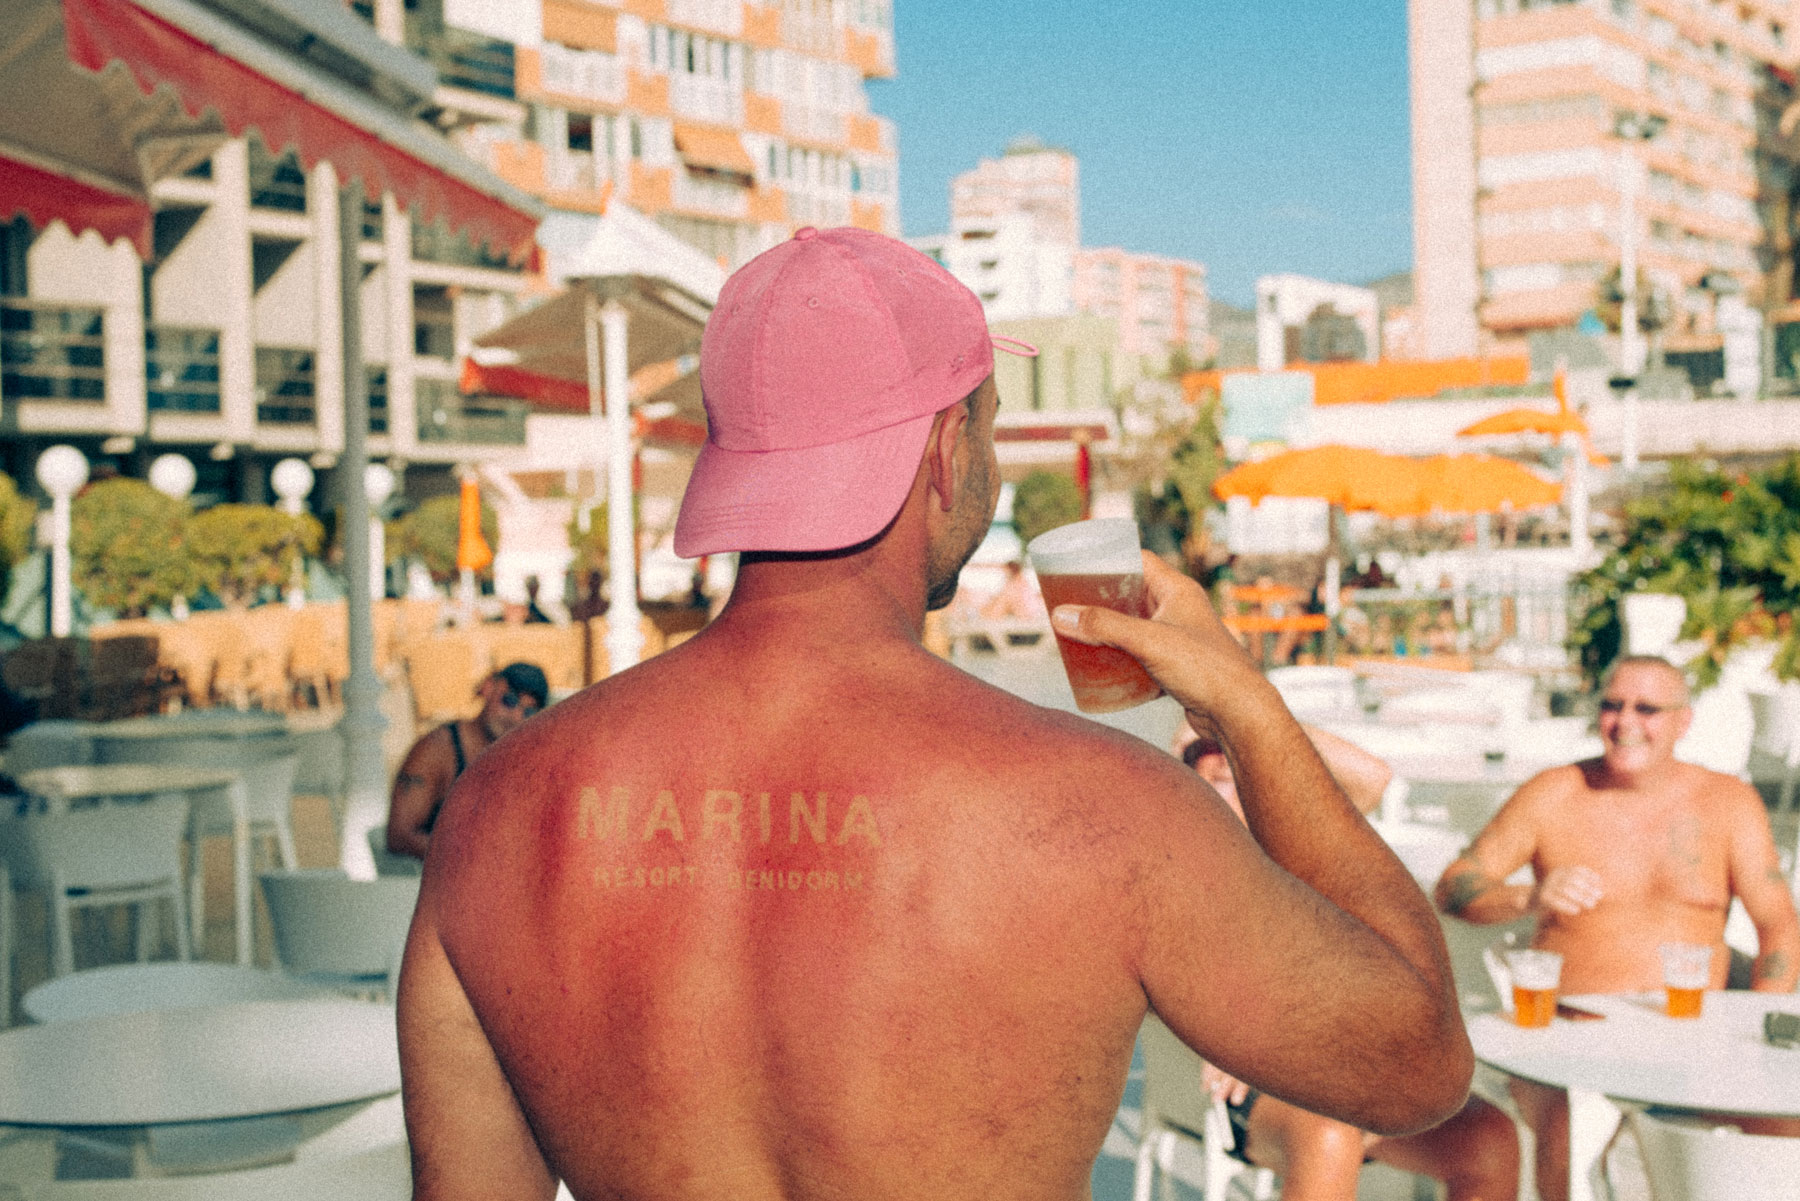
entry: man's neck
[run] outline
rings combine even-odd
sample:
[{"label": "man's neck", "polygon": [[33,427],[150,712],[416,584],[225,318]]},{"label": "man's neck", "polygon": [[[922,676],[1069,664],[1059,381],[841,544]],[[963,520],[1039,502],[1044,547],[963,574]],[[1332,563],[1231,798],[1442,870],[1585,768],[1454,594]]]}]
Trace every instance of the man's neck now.
[{"label": "man's neck", "polygon": [[751,559],[741,565],[730,599],[717,622],[726,629],[755,628],[760,635],[785,627],[821,637],[902,637],[916,642],[922,634],[925,609],[925,586],[920,571],[895,571],[877,546],[834,555]]}]

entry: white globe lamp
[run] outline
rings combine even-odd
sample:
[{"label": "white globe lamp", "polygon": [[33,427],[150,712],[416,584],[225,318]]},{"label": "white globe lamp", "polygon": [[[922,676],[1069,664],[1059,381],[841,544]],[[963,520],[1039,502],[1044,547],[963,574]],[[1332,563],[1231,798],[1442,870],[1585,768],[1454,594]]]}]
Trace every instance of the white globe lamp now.
[{"label": "white globe lamp", "polygon": [[185,499],[192,493],[197,481],[197,471],[192,461],[183,454],[167,453],[157,457],[151,464],[148,477],[151,486],[161,493],[175,499]]}]

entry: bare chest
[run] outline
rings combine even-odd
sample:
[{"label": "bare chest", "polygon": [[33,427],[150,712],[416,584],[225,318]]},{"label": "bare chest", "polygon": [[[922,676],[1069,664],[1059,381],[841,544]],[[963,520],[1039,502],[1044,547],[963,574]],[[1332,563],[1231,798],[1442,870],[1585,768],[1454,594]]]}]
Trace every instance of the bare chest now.
[{"label": "bare chest", "polygon": [[1560,867],[1587,866],[1600,875],[1606,899],[1723,908],[1729,901],[1728,840],[1722,824],[1712,819],[1703,800],[1691,798],[1645,798],[1602,792],[1590,793],[1562,807],[1548,824],[1535,863],[1540,879]]}]

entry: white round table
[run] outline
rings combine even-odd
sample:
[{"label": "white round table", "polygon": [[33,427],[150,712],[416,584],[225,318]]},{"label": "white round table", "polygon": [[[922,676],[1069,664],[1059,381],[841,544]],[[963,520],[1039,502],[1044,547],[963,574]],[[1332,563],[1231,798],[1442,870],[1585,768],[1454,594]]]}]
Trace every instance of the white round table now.
[{"label": "white round table", "polygon": [[327,990],[273,971],[224,964],[195,962],[157,962],[110,965],[84,970],[51,979],[29,990],[22,999],[21,1009],[33,1023],[50,1023],[141,1011],[186,1008],[266,1000],[314,999],[332,996]]},{"label": "white round table", "polygon": [[1663,1012],[1664,994],[1584,995],[1565,998],[1568,1004],[1604,1015],[1602,1021],[1555,1020],[1548,1029],[1522,1029],[1501,1013],[1469,1018],[1468,1028],[1478,1059],[1510,1074],[1568,1090],[1570,1100],[1570,1196],[1573,1201],[1590,1201],[1591,1173],[1622,1113],[1617,1102],[1648,1104],[1692,1110],[1773,1116],[1800,1116],[1800,1050],[1771,1047],[1762,1041],[1762,1015],[1773,1010],[1800,1014],[1800,995],[1708,990],[1699,1019],[1671,1019]]},{"label": "white round table", "polygon": [[0,1125],[51,1127],[137,1127],[294,1113],[372,1099],[399,1091],[400,1072],[394,1010],[391,1005],[336,999],[269,1001],[123,1014],[20,1028],[0,1034]]}]

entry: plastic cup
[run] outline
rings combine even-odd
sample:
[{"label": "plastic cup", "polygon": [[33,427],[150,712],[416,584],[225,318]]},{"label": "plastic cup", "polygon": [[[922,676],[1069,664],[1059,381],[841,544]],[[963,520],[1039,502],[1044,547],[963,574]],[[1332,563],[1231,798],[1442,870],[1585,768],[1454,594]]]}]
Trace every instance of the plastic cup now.
[{"label": "plastic cup", "polygon": [[1504,958],[1512,979],[1515,1023],[1521,1027],[1540,1028],[1549,1026],[1555,1011],[1563,957],[1559,952],[1530,949],[1504,951]]},{"label": "plastic cup", "polygon": [[1710,981],[1713,947],[1704,944],[1666,943],[1659,947],[1667,996],[1667,1015],[1673,1018],[1697,1018],[1701,1015],[1703,993]]},{"label": "plastic cup", "polygon": [[[1136,523],[1128,518],[1086,520],[1059,527],[1034,538],[1027,548],[1046,606],[1053,609],[1060,604],[1096,605],[1141,618],[1150,615]],[[1092,714],[1124,710],[1161,696],[1162,690],[1135,659],[1114,648],[1087,645],[1067,639],[1058,631],[1055,638],[1078,709]]]}]

